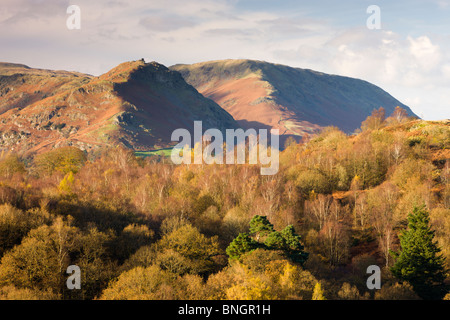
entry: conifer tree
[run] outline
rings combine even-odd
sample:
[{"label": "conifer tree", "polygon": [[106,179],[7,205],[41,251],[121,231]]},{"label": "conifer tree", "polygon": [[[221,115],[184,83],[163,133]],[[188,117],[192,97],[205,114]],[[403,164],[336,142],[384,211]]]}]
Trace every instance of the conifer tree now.
[{"label": "conifer tree", "polygon": [[258,247],[258,243],[256,241],[249,237],[249,235],[245,233],[241,233],[230,243],[231,244],[227,247],[226,252],[230,258],[231,259],[239,259],[242,254],[249,252],[257,248]]},{"label": "conifer tree", "polygon": [[263,237],[269,234],[274,231],[273,224],[271,223],[270,222],[266,216],[255,215],[251,220],[250,223],[250,233],[255,235],[258,242],[260,239],[260,237]]},{"label": "conifer tree", "polygon": [[264,243],[264,244],[268,249],[275,250],[284,250],[286,247],[286,241],[280,232],[276,231],[274,231],[269,234]]},{"label": "conifer tree", "polygon": [[280,232],[285,241],[286,245],[284,249],[289,258],[294,262],[303,265],[306,260],[308,259],[309,253],[304,251],[304,247],[301,242],[301,237],[296,233],[294,228],[292,225],[288,225]]},{"label": "conifer tree", "polygon": [[[246,233],[241,233],[231,242],[226,251],[230,259],[239,259],[242,255],[255,249],[260,248],[267,250],[273,250],[283,252],[286,258],[302,266],[307,259],[309,254],[304,251],[304,247],[301,242],[301,238],[295,231],[293,226],[291,225],[286,226],[282,231],[275,231],[272,225],[266,216],[255,215],[250,222],[250,230],[251,236]],[[256,236],[256,240],[252,239]]]},{"label": "conifer tree", "polygon": [[429,215],[424,205],[420,207],[415,207],[408,217],[408,229],[403,232],[399,237],[400,239],[401,251],[393,254],[396,261],[391,270],[394,276],[400,280],[409,282],[413,287],[415,292],[423,299],[441,299],[445,294],[447,289],[444,283],[445,278],[444,259],[440,252],[441,251],[434,240],[435,232],[430,228],[429,221]]}]

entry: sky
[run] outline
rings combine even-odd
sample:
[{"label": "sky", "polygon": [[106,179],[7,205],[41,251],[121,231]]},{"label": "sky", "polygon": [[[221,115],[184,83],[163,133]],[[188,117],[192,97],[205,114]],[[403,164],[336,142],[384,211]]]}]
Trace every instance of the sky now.
[{"label": "sky", "polygon": [[[189,63],[225,59],[254,59],[366,80],[380,87],[408,106],[420,117],[427,120],[450,119],[450,0],[411,0],[407,1],[353,0],[284,0],[104,0],[1,0],[0,13],[0,61],[22,63],[31,67],[75,71],[99,75],[125,61],[141,59],[158,62],[168,66],[179,63]],[[71,4],[80,7],[80,29],[68,29],[66,22],[72,16],[66,10]],[[367,21],[373,21],[373,12],[366,11],[371,4],[379,7],[380,29],[368,28]]]}]

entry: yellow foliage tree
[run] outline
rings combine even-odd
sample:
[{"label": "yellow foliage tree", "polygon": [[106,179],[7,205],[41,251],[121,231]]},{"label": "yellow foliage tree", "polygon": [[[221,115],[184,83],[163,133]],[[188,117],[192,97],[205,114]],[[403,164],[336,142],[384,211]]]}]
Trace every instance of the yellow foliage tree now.
[{"label": "yellow foliage tree", "polygon": [[72,190],[74,183],[75,180],[74,175],[72,171],[68,172],[61,181],[58,188],[61,193],[64,194],[68,195],[72,194]]},{"label": "yellow foliage tree", "polygon": [[317,282],[314,288],[312,299],[313,300],[326,300],[325,296],[324,298],[323,290],[322,290],[320,282]]},{"label": "yellow foliage tree", "polygon": [[273,292],[272,288],[264,281],[259,277],[251,272],[250,270],[246,270],[245,275],[242,282],[234,285],[227,289],[226,292],[227,299],[232,300],[270,300],[277,299]]}]

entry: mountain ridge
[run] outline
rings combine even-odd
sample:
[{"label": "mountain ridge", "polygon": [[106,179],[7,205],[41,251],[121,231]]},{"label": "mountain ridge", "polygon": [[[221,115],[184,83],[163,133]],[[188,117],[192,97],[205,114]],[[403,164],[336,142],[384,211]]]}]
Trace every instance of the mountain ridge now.
[{"label": "mountain ridge", "polygon": [[[212,99],[226,110],[244,127],[258,123],[262,126],[280,129],[281,134],[298,136],[315,133],[325,126],[335,125],[349,134],[359,127],[362,121],[375,109],[385,107],[387,114],[392,113],[396,106],[402,107],[412,116],[416,116],[411,109],[393,97],[389,93],[367,81],[343,76],[328,74],[309,69],[294,68],[284,65],[257,60],[237,59],[207,61],[193,64],[180,64],[174,65],[168,68],[180,72],[188,83],[192,85],[205,96]],[[253,99],[249,100],[250,95]]]},{"label": "mountain ridge", "polygon": [[170,140],[172,131],[181,127],[191,131],[195,120],[202,120],[205,128],[231,129],[241,127],[245,129],[279,129],[283,139],[290,137],[301,138],[318,132],[325,126],[336,126],[348,133],[359,127],[362,121],[376,108],[384,106],[388,115],[397,106],[403,107],[410,115],[415,116],[411,110],[380,88],[366,81],[256,60],[236,59],[208,61],[191,65],[181,64],[167,67],[154,61],[146,62],[142,59],[122,63],[101,75],[95,76],[71,71],[39,69],[22,64],[0,62],[0,148],[28,153],[39,152],[60,146],[71,145],[88,150],[119,144],[138,151],[143,151],[168,147],[174,144]]},{"label": "mountain ridge", "polygon": [[[0,148],[23,152],[39,152],[59,146],[72,145],[88,150],[100,148],[104,146],[120,144],[135,150],[147,150],[171,145],[171,132],[178,128],[190,128],[195,120],[203,120],[205,127],[224,128],[234,128],[238,126],[229,114],[211,100],[203,97],[177,73],[156,62],[146,63],[142,60],[122,63],[99,77],[83,76],[69,72],[57,72],[30,68],[31,77],[23,74],[11,72],[1,78],[0,86],[8,89],[6,93],[10,99],[3,97],[4,109],[0,116]],[[22,100],[12,99],[11,95],[20,92]],[[39,95],[39,90],[48,86],[48,90]],[[15,69],[25,69],[14,64]],[[24,94],[26,87],[29,93]],[[31,93],[38,96],[30,97]]]}]

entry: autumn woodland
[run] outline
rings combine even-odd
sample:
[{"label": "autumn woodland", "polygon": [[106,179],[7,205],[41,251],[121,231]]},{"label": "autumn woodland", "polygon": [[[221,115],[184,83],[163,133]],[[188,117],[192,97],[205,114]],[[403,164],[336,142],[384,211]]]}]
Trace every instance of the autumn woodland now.
[{"label": "autumn woodland", "polygon": [[[121,147],[110,147],[87,152],[72,146],[57,148],[39,154],[1,153],[0,166],[0,299],[83,299],[218,300],[313,299],[342,300],[449,299],[450,236],[450,123],[446,121],[425,121],[409,117],[400,107],[388,116],[382,108],[374,111],[354,134],[347,134],[335,127],[325,127],[319,134],[305,135],[300,142],[288,138],[280,155],[280,168],[276,175],[263,176],[258,165],[196,164],[175,165],[164,155],[138,157],[132,150]],[[81,289],[71,291],[66,285],[68,265],[77,265],[81,271]],[[367,287],[367,266],[381,267],[381,288],[372,290]]]}]

